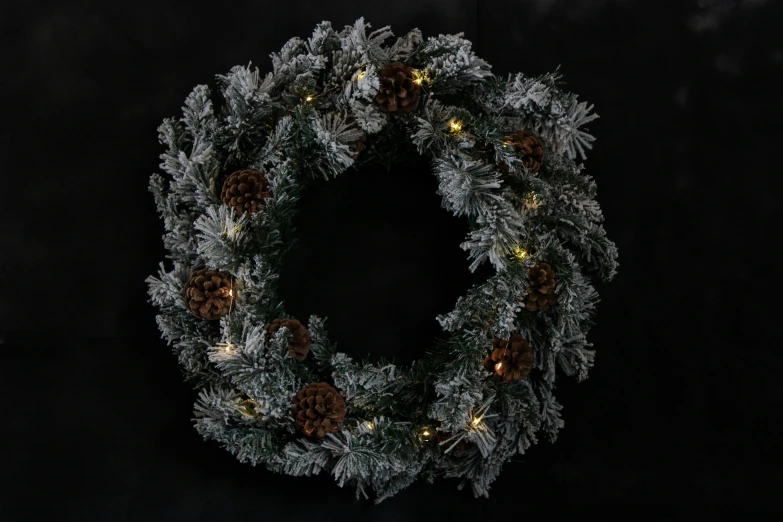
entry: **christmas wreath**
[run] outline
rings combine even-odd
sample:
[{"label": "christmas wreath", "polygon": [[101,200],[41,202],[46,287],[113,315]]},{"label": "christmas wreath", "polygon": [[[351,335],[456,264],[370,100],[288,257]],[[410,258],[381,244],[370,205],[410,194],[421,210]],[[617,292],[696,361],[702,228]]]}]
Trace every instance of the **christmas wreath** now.
[{"label": "christmas wreath", "polygon": [[[386,46],[392,34],[388,27],[372,31],[362,18],[340,31],[323,21],[308,39],[292,38],[272,57],[273,71],[262,77],[257,68],[238,66],[217,77],[224,102],[216,112],[208,86],[198,85],[186,99],[181,119],[166,119],[159,128],[163,174],[153,174],[149,186],[165,225],[164,241],[169,264],[147,280],[162,337],[172,345],[187,376],[200,391],[195,408],[195,427],[206,438],[218,441],[241,461],[264,464],[272,471],[299,476],[330,472],[340,486],[352,483],[365,498],[372,488],[377,502],[395,494],[418,478],[457,477],[484,497],[505,462],[528,449],[542,431],[553,442],[563,422],[553,391],[558,372],[584,379],[595,358],[586,337],[598,298],[589,276],[609,280],[615,274],[617,251],[604,232],[595,184],[578,163],[594,139],[582,127],[596,117],[587,104],[561,89],[559,74],[494,76],[461,34],[423,38],[418,28]],[[292,218],[301,189],[364,163],[392,164],[406,144],[431,160],[444,207],[469,219],[471,229],[464,243],[473,270],[483,262],[491,263],[493,275],[458,300],[453,312],[437,317],[445,336],[427,348],[426,355],[406,368],[387,362],[356,361],[334,349],[321,317],[295,318],[287,314],[276,290],[277,275],[293,239]]]}]

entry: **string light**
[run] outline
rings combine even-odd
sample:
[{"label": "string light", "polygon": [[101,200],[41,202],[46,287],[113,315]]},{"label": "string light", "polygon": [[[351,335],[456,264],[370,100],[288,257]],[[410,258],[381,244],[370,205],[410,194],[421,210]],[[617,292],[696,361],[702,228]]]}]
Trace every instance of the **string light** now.
[{"label": "string light", "polygon": [[241,225],[235,225],[231,227],[225,225],[222,231],[223,236],[233,240],[237,239],[242,228]]},{"label": "string light", "polygon": [[533,192],[530,192],[525,195],[523,202],[526,210],[537,209],[540,205],[540,200],[537,194]]},{"label": "string light", "polygon": [[461,122],[457,120],[452,120],[449,124],[452,132],[459,132],[462,128],[462,122]]},{"label": "string light", "polygon": [[419,432],[418,437],[419,441],[425,443],[423,442],[428,442],[433,439],[432,438],[433,434],[431,430],[427,427],[425,427]]},{"label": "string light", "polygon": [[472,430],[482,430],[486,429],[486,426],[481,427],[481,423],[485,418],[489,418],[498,416],[498,413],[488,414],[487,411],[494,398],[494,394],[488,398],[480,408],[475,412],[471,414],[471,418],[469,428]]},{"label": "string light", "polygon": [[426,72],[421,70],[413,70],[413,82],[418,85],[422,85],[425,80],[427,80]]},{"label": "string light", "polygon": [[235,296],[234,295],[233,289],[230,289],[229,292],[229,296],[231,297]]},{"label": "string light", "polygon": [[245,416],[251,418],[255,418],[258,414],[255,401],[251,397],[246,399],[240,399],[237,404],[239,412]]},{"label": "string light", "polygon": [[361,70],[357,75],[355,79],[358,81],[362,79],[367,73],[366,74],[366,70]]},{"label": "string light", "polygon": [[523,260],[528,256],[528,252],[520,246],[516,246],[513,250],[513,254],[517,259],[522,260]]},{"label": "string light", "polygon": [[309,95],[305,98],[306,103],[307,102],[311,102],[313,100],[313,96]]},{"label": "string light", "polygon": [[365,425],[370,431],[373,431],[374,429],[374,425],[372,421],[367,421],[366,420]]}]

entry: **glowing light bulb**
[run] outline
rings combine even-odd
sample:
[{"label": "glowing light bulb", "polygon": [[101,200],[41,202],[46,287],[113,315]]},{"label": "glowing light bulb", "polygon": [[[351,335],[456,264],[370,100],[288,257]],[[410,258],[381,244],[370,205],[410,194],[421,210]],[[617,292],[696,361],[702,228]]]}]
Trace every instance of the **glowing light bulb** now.
[{"label": "glowing light bulb", "polygon": [[418,70],[414,70],[413,73],[413,82],[418,85],[422,85],[424,81],[426,78],[426,74],[424,71]]},{"label": "glowing light bulb", "polygon": [[374,425],[372,421],[367,421],[366,420],[365,425],[370,431],[374,430]]},{"label": "glowing light bulb", "polygon": [[257,405],[254,400],[250,398],[240,399],[237,403],[239,411],[241,414],[249,418],[255,418],[258,414],[256,407]]},{"label": "glowing light bulb", "polygon": [[432,433],[427,426],[420,431],[418,436],[418,440],[423,443],[429,442],[432,438]]},{"label": "glowing light bulb", "polygon": [[310,95],[308,95],[305,99],[306,102],[311,102],[313,99],[314,98]]},{"label": "glowing light bulb", "polygon": [[539,207],[541,202],[537,194],[532,192],[526,194],[523,201],[524,205],[527,210],[535,209]]},{"label": "glowing light bulb", "polygon": [[475,427],[476,426],[481,422],[481,418],[477,417],[472,420],[471,425]]},{"label": "glowing light bulb", "polygon": [[462,124],[460,121],[454,120],[450,122],[450,127],[453,132],[459,132],[462,128]]},{"label": "glowing light bulb", "polygon": [[230,289],[229,292],[229,296],[231,297],[235,296],[234,295],[233,289]]},{"label": "glowing light bulb", "polygon": [[524,260],[528,255],[528,252],[524,249],[519,246],[518,246],[514,248],[513,252],[514,256],[520,260]]},{"label": "glowing light bulb", "polygon": [[356,77],[357,82],[359,80],[360,80],[367,74],[365,70],[361,70]]}]

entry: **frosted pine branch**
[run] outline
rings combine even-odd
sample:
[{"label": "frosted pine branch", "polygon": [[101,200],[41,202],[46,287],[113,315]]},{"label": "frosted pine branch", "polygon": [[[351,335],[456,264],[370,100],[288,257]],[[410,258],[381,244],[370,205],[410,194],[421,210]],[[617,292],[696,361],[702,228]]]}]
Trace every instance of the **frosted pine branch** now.
[{"label": "frosted pine branch", "polygon": [[521,215],[505,200],[500,200],[488,206],[487,210],[480,214],[477,219],[478,228],[469,234],[469,239],[461,244],[462,248],[469,251],[469,256],[473,261],[470,266],[470,270],[474,271],[482,261],[488,260],[497,269],[503,269],[508,262],[508,258],[523,241],[525,223]]},{"label": "frosted pine branch", "polygon": [[203,215],[196,220],[194,226],[198,233],[197,239],[198,243],[197,250],[198,254],[204,258],[208,267],[220,269],[234,265],[234,250],[243,240],[246,223],[246,216],[237,217],[233,208],[222,205],[215,207],[208,207]]},{"label": "frosted pine branch", "polygon": [[488,213],[491,206],[503,200],[498,190],[501,185],[499,172],[491,166],[463,156],[448,155],[444,157],[437,158],[434,163],[434,172],[439,180],[438,194],[443,196],[443,206],[458,216],[465,215],[474,216]]},{"label": "frosted pine branch", "polygon": [[572,159],[579,157],[585,160],[585,150],[590,149],[595,138],[581,127],[599,117],[591,113],[593,106],[577,100],[577,95],[560,91],[556,86],[560,78],[559,74],[555,73],[533,78],[519,73],[508,78],[505,97],[497,109],[512,108],[516,111],[521,111],[521,115],[508,118],[519,127],[534,130],[558,154],[563,154]]},{"label": "frosted pine branch", "polygon": [[428,38],[422,46],[421,52],[429,57],[427,69],[433,71],[433,85],[439,87],[442,92],[450,92],[477,83],[481,80],[492,75],[489,64],[476,56],[472,49],[472,42],[463,38],[463,32],[452,35],[442,35]]}]

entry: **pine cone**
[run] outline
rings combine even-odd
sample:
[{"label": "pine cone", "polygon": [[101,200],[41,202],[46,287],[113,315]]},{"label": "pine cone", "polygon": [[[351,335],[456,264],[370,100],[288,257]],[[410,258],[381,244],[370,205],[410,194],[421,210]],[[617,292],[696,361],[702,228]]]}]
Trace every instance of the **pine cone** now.
[{"label": "pine cone", "polygon": [[339,428],[339,424],[343,422],[346,413],[344,399],[337,390],[327,383],[321,382],[309,384],[299,391],[294,398],[294,414],[296,421],[296,428],[307,436],[322,438],[327,434],[337,432]]},{"label": "pine cone", "polygon": [[237,215],[242,215],[246,214],[250,215],[263,209],[263,199],[270,196],[269,185],[263,171],[251,169],[246,169],[233,172],[224,182],[221,193],[221,199],[224,204],[230,207],[234,207]]},{"label": "pine cone", "polygon": [[[543,147],[537,135],[532,132],[528,132],[521,130],[517,130],[509,134],[506,138],[508,145],[512,146],[518,154],[522,156],[522,162],[523,166],[533,173],[538,173],[544,158],[544,152]],[[507,173],[509,169],[505,162],[500,162],[500,169]]]},{"label": "pine cone", "polygon": [[269,340],[281,327],[285,326],[291,332],[292,337],[287,346],[290,353],[294,358],[301,361],[305,359],[309,352],[311,344],[311,339],[310,334],[306,327],[296,319],[286,318],[277,318],[271,323],[265,325],[264,328],[266,332],[266,340]]},{"label": "pine cone", "polygon": [[351,151],[351,158],[355,161],[363,150],[365,149],[366,134],[362,133],[361,137],[348,145]]},{"label": "pine cone", "polygon": [[495,337],[492,342],[493,350],[484,360],[484,366],[489,371],[493,371],[496,377],[501,378],[507,383],[524,379],[529,374],[533,367],[534,357],[532,348],[527,341],[518,333],[513,333],[509,339],[502,339]]},{"label": "pine cone", "polygon": [[233,300],[232,286],[229,277],[217,271],[206,269],[202,269],[194,271],[189,281],[185,284],[183,293],[189,310],[198,317],[209,320],[215,320],[229,313]]},{"label": "pine cone", "polygon": [[555,275],[549,264],[541,262],[529,269],[528,274],[528,279],[529,285],[528,290],[528,294],[525,300],[525,308],[532,311],[545,311],[556,301],[556,297],[554,293]]},{"label": "pine cone", "polygon": [[375,102],[381,111],[391,114],[404,114],[414,111],[418,105],[421,86],[413,81],[413,67],[405,65],[401,62],[394,62],[384,65],[378,72],[380,88],[375,98]]}]

